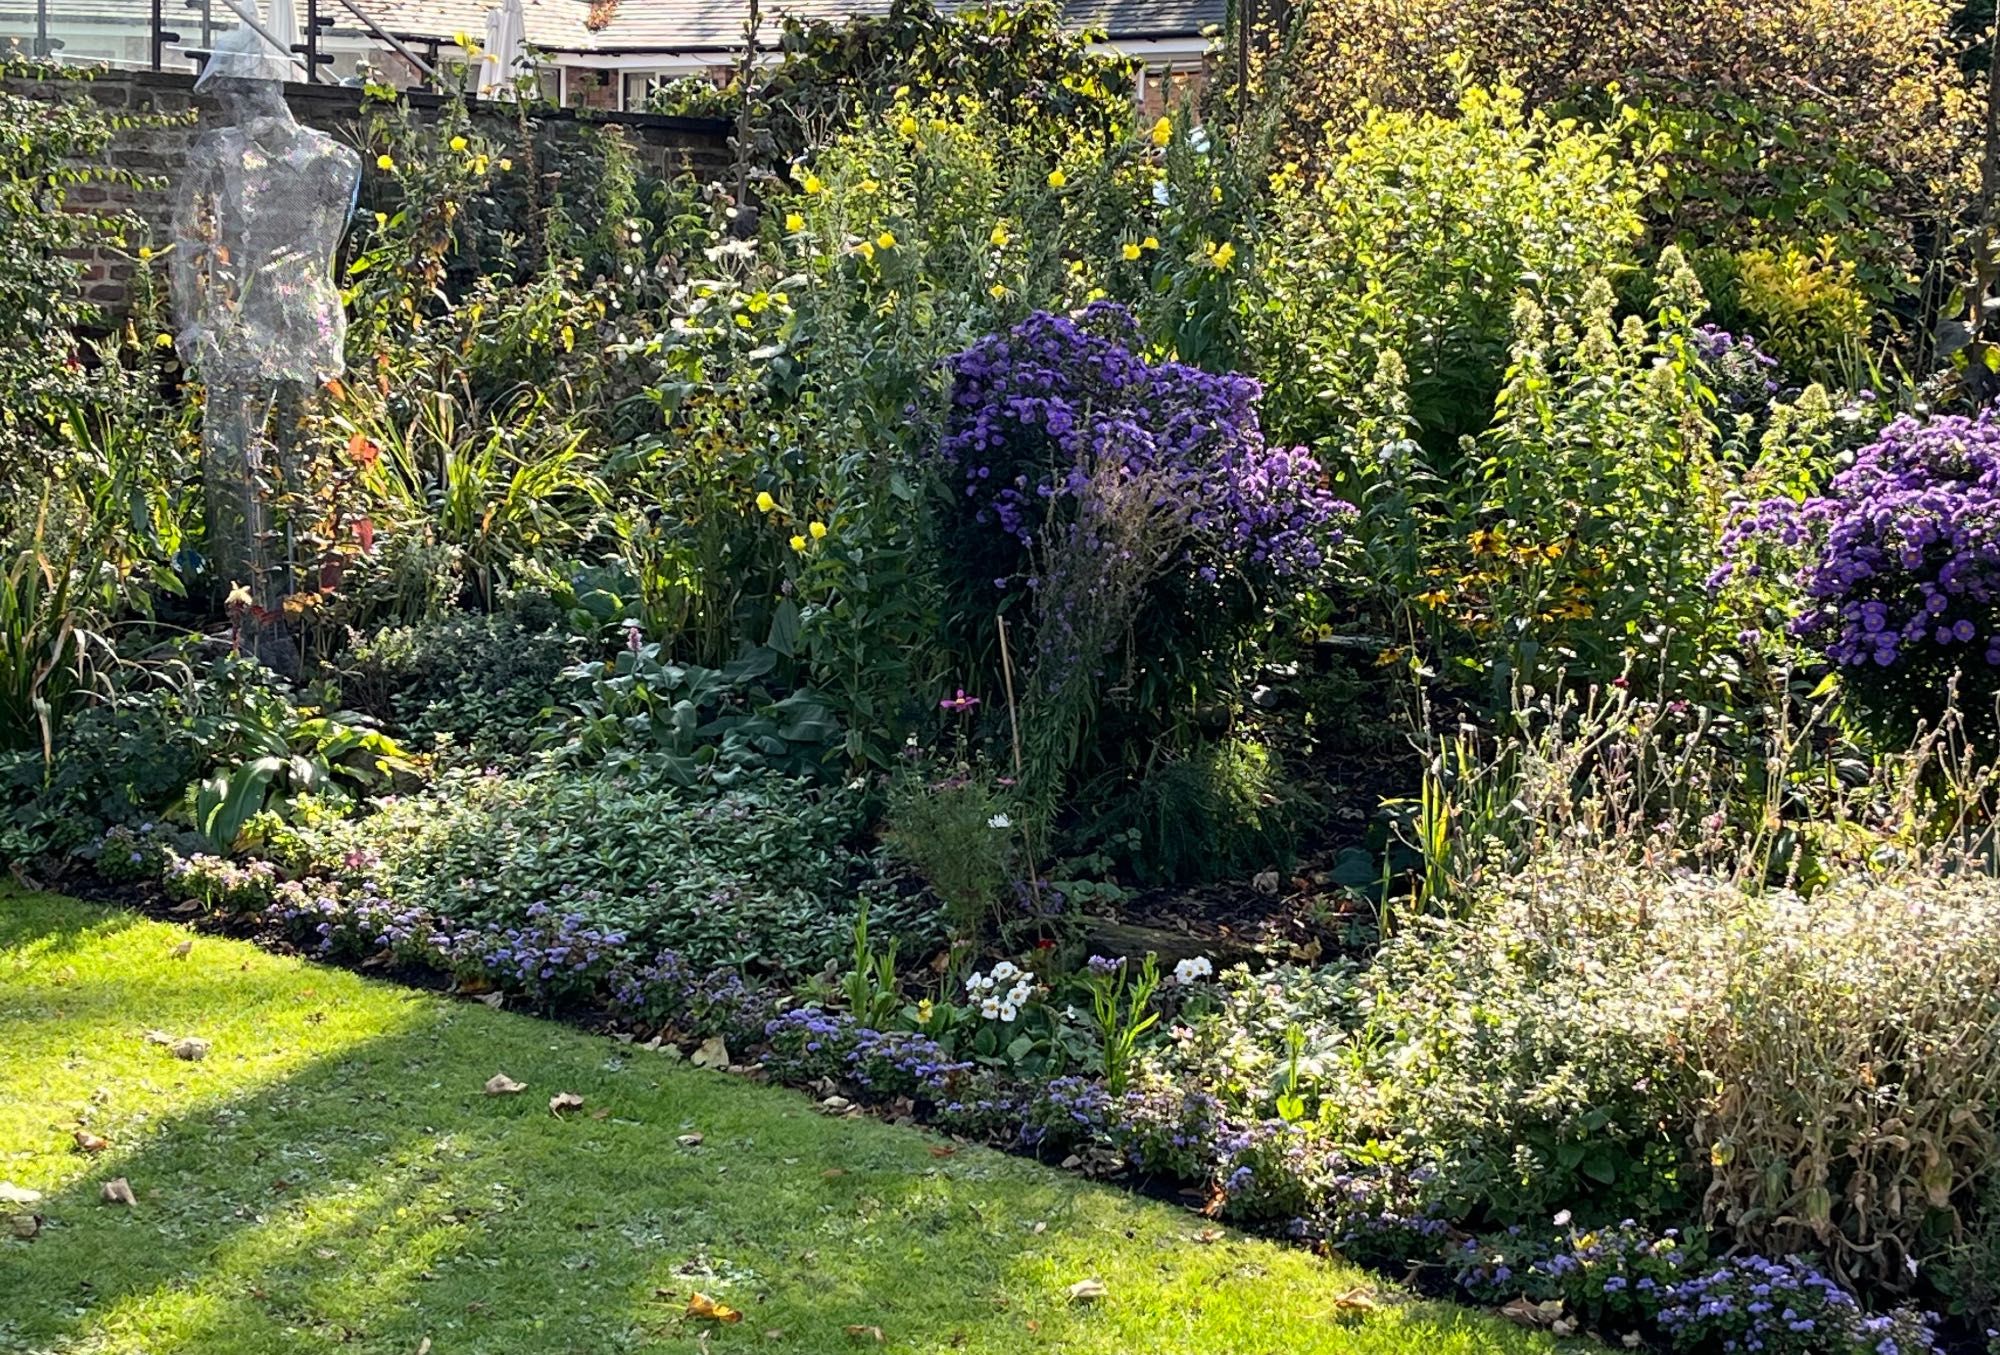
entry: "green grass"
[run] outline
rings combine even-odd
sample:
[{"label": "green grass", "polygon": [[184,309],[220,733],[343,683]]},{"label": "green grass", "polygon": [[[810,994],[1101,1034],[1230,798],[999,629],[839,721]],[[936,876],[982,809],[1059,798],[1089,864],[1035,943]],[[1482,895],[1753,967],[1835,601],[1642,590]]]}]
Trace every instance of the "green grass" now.
[{"label": "green grass", "polygon": [[[304,1355],[308,1352],[505,1352],[733,1351],[1252,1352],[1520,1352],[1554,1349],[1550,1342],[1466,1309],[1406,1302],[1346,1265],[1234,1234],[1204,1244],[1197,1216],[998,1154],[872,1121],[827,1119],[801,1097],[545,1022],[379,983],[203,935],[183,959],[171,953],[190,933],[122,913],[0,888],[0,1178],[44,1192],[45,1228],[34,1241],[0,1240],[0,1350]],[[211,1040],[206,1060],[185,1063],[142,1036],[153,1029]],[[684,1317],[695,1289],[743,1312],[734,1327]],[[100,1202],[102,1183],[122,1175],[139,1197],[136,1209]],[[518,1097],[485,1097],[481,1087],[498,1070],[529,1084]],[[546,1106],[558,1090],[585,1096],[584,1112],[557,1120]],[[1072,1304],[1067,1287],[1094,1277],[1109,1290],[1102,1303]],[[74,1147],[79,1126],[112,1142],[95,1158]],[[1342,1296],[1369,1291],[1379,1306],[1358,1312]]]}]

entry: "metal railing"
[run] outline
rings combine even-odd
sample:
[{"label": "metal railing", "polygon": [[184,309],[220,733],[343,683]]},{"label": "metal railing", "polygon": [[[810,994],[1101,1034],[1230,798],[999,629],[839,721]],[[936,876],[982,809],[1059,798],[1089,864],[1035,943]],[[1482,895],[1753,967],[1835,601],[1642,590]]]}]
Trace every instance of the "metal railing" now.
[{"label": "metal railing", "polygon": [[[144,58],[140,61],[108,59],[113,66],[138,66],[156,71],[167,69],[172,58],[184,58],[198,65],[212,50],[217,33],[244,23],[275,47],[291,55],[297,78],[307,83],[325,83],[334,58],[327,50],[326,39],[338,30],[342,37],[357,37],[404,60],[424,84],[436,85],[440,40],[430,35],[398,35],[385,29],[355,0],[304,0],[300,42],[283,42],[262,23],[253,4],[242,0],[146,0]],[[27,45],[31,56],[64,60],[65,41],[55,35],[53,19],[61,18],[59,0],[34,0],[32,34]],[[176,3],[189,14],[169,28],[169,7]],[[419,54],[418,47],[428,48],[428,57]]]}]

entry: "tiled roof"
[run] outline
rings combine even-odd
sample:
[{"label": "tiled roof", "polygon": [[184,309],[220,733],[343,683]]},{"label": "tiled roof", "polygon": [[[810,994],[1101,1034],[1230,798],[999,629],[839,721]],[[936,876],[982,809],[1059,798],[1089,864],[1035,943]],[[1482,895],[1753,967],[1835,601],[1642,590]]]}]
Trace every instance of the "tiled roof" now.
[{"label": "tiled roof", "polygon": [[[528,42],[553,53],[624,53],[727,50],[739,45],[748,11],[747,0],[619,0],[604,28],[594,31],[586,26],[592,0],[522,0]],[[1063,0],[1064,15],[1072,28],[1105,32],[1111,37],[1194,36],[1223,23],[1226,0]],[[477,40],[485,31],[485,13],[493,0],[356,0],[372,19],[393,34],[446,39],[462,31]],[[763,7],[764,37],[772,40],[784,16],[835,21],[888,13],[892,0],[773,0]],[[50,14],[72,23],[93,21],[144,27],[149,20],[150,0],[49,0]],[[33,32],[35,0],[0,0],[0,34]],[[185,33],[198,27],[198,17],[178,0],[163,0],[166,25]],[[340,31],[360,31],[349,13],[333,0],[320,0],[323,10],[338,16]],[[223,0],[210,0],[218,26],[230,26],[231,16]],[[302,21],[306,5],[297,4]]]}]

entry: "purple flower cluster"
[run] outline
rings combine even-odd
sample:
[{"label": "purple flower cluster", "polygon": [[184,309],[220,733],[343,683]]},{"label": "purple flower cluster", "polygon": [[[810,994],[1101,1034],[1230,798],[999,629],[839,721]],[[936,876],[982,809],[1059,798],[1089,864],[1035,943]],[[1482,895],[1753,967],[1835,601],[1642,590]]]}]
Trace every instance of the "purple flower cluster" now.
[{"label": "purple flower cluster", "polygon": [[595,926],[585,914],[557,911],[544,901],[529,905],[523,925],[468,929],[440,938],[439,953],[455,970],[470,970],[542,1003],[592,997],[601,989],[629,939],[624,933]]},{"label": "purple flower cluster", "polygon": [[1035,1088],[1027,1106],[1020,1138],[1025,1145],[1064,1150],[1109,1140],[1113,1099],[1100,1081],[1074,1076],[1062,1076]]},{"label": "purple flower cluster", "polygon": [[436,960],[436,920],[426,909],[400,904],[379,894],[372,880],[352,890],[330,880],[288,881],[278,886],[264,916],[317,956],[342,959],[365,959],[386,953],[412,959]]},{"label": "purple flower cluster", "polygon": [[882,1097],[902,1095],[935,1099],[945,1093],[955,1078],[973,1065],[952,1059],[939,1043],[917,1032],[881,1031],[859,1025],[851,1016],[810,1006],[786,1011],[765,1024],[765,1034],[771,1046],[765,1064],[773,1073],[790,1079],[836,1078],[863,1095]]},{"label": "purple flower cluster", "polygon": [[1185,1180],[1200,1180],[1217,1157],[1219,1144],[1228,1124],[1223,1102],[1208,1092],[1160,1086],[1129,1090],[1118,1107],[1118,1116],[1108,1129],[1111,1141],[1135,1167],[1147,1173]]},{"label": "purple flower cluster", "polygon": [[1247,377],[1211,374],[1176,362],[1147,363],[1135,350],[1138,334],[1127,311],[1101,302],[1077,320],[1038,311],[1007,332],[982,339],[953,360],[952,410],[939,454],[958,480],[963,505],[975,524],[1001,533],[1018,547],[1011,561],[988,567],[996,587],[1007,588],[1020,573],[1046,524],[1087,544],[1098,537],[1090,520],[1093,481],[1110,466],[1120,479],[1161,484],[1179,503],[1193,538],[1189,561],[1200,578],[1212,581],[1225,569],[1259,568],[1281,576],[1318,569],[1339,519],[1353,510],[1327,492],[1320,466],[1302,449],[1267,446],[1256,415],[1261,388]]},{"label": "purple flower cluster", "polygon": [[183,857],[168,850],[165,854],[162,882],[167,894],[179,900],[199,902],[209,908],[228,913],[257,913],[272,901],[280,880],[275,865],[258,859],[239,864],[222,857],[199,853]]},{"label": "purple flower cluster", "polygon": [[1932,1355],[1940,1350],[1932,1327],[1935,1319],[1906,1308],[1878,1316],[1865,1313],[1855,1298],[1836,1281],[1810,1263],[1795,1257],[1777,1261],[1755,1255],[1728,1259],[1672,1287],[1659,1309],[1658,1323],[1680,1350],[1764,1351],[1771,1355]]},{"label": "purple flower cluster", "polygon": [[687,964],[677,952],[665,949],[644,965],[621,964],[609,978],[613,1008],[622,1016],[654,1026],[665,1026],[687,1035],[719,1034],[733,1044],[761,1037],[773,1014],[774,996],[769,990],[752,985],[737,970],[721,968],[703,972]]},{"label": "purple flower cluster", "polygon": [[1751,412],[1764,406],[1781,391],[1774,374],[1779,366],[1777,359],[1761,350],[1751,336],[1733,334],[1717,326],[1704,324],[1695,330],[1692,337],[1696,353],[1708,368],[1721,406],[1734,413]]},{"label": "purple flower cluster", "polygon": [[1795,578],[1806,604],[1794,630],[1849,674],[1850,684],[1866,699],[1899,716],[1915,711],[1934,717],[1949,679],[1959,677],[1962,707],[1983,710],[2000,686],[2000,424],[1990,411],[1977,417],[1899,418],[1834,478],[1826,494],[1800,503],[1780,499],[1763,502],[1732,527],[1724,542],[1725,564],[1712,581],[1717,587],[1734,573],[1756,573],[1758,553],[1772,545],[1804,556]]}]

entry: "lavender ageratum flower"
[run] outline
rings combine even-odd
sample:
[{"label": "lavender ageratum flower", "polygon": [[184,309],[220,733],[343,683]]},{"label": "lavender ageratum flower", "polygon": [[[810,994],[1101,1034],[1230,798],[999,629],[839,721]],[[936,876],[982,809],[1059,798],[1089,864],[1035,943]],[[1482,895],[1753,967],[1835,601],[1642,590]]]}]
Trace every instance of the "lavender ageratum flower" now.
[{"label": "lavender ageratum flower", "polygon": [[1855,1297],[1813,1263],[1794,1256],[1779,1260],[1749,1254],[1730,1258],[1670,1286],[1661,1297],[1657,1321],[1678,1349],[1756,1350],[1776,1355],[1816,1355],[1830,1351],[1895,1355],[1937,1355],[1941,1350],[1934,1329],[1935,1317],[1905,1307],[1883,1314],[1865,1314]]},{"label": "lavender ageratum flower", "polygon": [[1958,677],[1961,709],[1987,712],[2000,683],[1987,656],[2000,650],[2000,427],[1990,410],[1978,417],[1899,418],[1833,479],[1824,495],[1799,502],[1778,498],[1753,506],[1731,527],[1722,544],[1726,560],[1714,583],[1762,570],[1761,556],[1775,553],[1796,560],[1794,578],[1804,604],[1793,631],[1846,673],[1850,686],[1866,703],[1900,720],[1914,712],[1935,719],[1947,683]]}]

